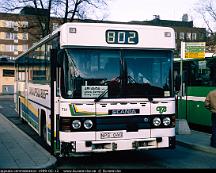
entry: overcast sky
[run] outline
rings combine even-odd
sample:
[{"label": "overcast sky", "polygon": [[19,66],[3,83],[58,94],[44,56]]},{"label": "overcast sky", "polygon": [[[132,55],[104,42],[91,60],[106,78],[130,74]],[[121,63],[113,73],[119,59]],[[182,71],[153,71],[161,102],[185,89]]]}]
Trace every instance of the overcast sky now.
[{"label": "overcast sky", "polygon": [[153,19],[153,15],[160,15],[160,19],[163,20],[182,20],[182,15],[186,13],[188,14],[189,20],[189,21],[193,20],[196,27],[205,27],[203,20],[200,17],[195,11],[196,5],[199,1],[200,0],[111,0],[109,7],[110,14],[109,15],[108,20],[119,21],[125,21],[125,22],[133,20],[151,20]]}]

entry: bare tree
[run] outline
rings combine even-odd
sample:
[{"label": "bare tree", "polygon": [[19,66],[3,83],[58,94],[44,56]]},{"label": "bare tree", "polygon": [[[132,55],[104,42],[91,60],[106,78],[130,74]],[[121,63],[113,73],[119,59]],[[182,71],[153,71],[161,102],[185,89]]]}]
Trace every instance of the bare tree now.
[{"label": "bare tree", "polygon": [[[6,0],[2,0],[2,4],[0,8],[0,11],[7,12],[17,12],[27,6],[32,7],[32,10],[34,10],[36,14],[39,14],[41,9],[45,11],[46,11],[46,13],[42,15],[36,15],[37,21],[37,28],[39,24],[39,26],[42,38],[43,37],[50,33],[50,23],[51,17],[59,17],[61,20],[61,24],[65,23],[69,21],[71,22],[75,19],[85,19],[91,16],[92,18],[92,14],[96,14],[95,10],[96,11],[103,11],[103,14],[101,19],[102,21],[105,13],[106,15],[107,9],[107,2],[111,0],[9,0],[11,1]],[[96,17],[98,16],[93,16]],[[34,26],[29,26],[32,27]]]},{"label": "bare tree", "polygon": [[[58,8],[52,13],[56,16],[60,17],[64,20],[62,22],[64,23],[68,21],[72,22],[75,19],[84,19],[88,18],[94,14],[95,14],[95,11],[99,11],[97,10],[103,11],[103,15],[106,14],[107,10],[107,2],[110,0],[56,0],[56,5],[54,6]],[[99,16],[102,17],[100,20],[104,17],[103,16]],[[96,16],[95,16],[93,17],[98,17]]]},{"label": "bare tree", "polygon": [[208,45],[215,45],[216,43],[216,34],[215,30],[216,28],[214,28],[216,25],[216,1],[214,0],[204,0],[206,1],[200,0],[195,11],[199,13],[204,21],[207,27],[208,33],[209,33],[208,40]]}]

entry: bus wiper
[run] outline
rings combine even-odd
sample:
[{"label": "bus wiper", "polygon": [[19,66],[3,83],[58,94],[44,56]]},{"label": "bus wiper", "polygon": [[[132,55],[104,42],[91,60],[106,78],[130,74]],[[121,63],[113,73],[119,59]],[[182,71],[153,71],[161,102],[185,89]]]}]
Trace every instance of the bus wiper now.
[{"label": "bus wiper", "polygon": [[[101,100],[108,92],[108,88],[102,92],[94,101],[95,102],[97,102]],[[107,85],[114,81],[117,81],[121,78],[119,76],[111,80],[106,82]]]},{"label": "bus wiper", "polygon": [[107,95],[108,89],[107,89],[99,95],[94,101],[95,102],[97,102],[101,100],[105,95],[106,93]]}]

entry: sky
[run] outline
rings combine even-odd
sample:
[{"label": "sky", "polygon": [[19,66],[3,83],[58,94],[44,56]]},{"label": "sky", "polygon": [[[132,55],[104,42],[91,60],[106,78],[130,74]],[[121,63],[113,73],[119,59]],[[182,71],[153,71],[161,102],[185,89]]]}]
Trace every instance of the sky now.
[{"label": "sky", "polygon": [[182,19],[182,15],[186,13],[188,14],[189,20],[189,21],[193,20],[195,28],[196,27],[205,27],[205,25],[199,14],[195,12],[196,4],[201,0],[111,0],[108,7],[109,9],[109,15],[106,19],[113,21],[120,21],[127,22],[133,20],[137,20],[141,21],[146,20],[152,20],[154,17],[154,15],[159,15],[161,20],[174,20],[181,21]]}]

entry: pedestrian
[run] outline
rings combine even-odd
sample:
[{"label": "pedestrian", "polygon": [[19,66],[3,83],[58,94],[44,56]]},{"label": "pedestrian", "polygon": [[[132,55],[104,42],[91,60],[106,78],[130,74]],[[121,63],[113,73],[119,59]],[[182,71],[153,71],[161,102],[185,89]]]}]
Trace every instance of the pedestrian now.
[{"label": "pedestrian", "polygon": [[212,130],[211,141],[210,145],[213,147],[216,147],[216,89],[214,90],[209,92],[205,100],[205,107],[211,111],[212,115],[211,114],[212,126]]}]

